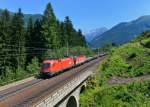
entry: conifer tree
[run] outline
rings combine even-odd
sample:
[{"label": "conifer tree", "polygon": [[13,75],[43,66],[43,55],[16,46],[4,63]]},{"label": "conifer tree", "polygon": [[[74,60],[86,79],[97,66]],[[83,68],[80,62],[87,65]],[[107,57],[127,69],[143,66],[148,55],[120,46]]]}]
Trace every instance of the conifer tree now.
[{"label": "conifer tree", "polygon": [[66,47],[67,37],[66,38],[67,35],[65,33],[65,27],[64,22],[60,22],[59,25],[60,32],[59,30],[60,34],[60,44],[62,47]]},{"label": "conifer tree", "polygon": [[12,50],[13,50],[11,54],[12,56],[12,63],[13,67],[17,68],[20,67],[24,68],[26,56],[25,53],[25,34],[24,23],[23,16],[24,18],[22,11],[21,13],[21,9],[19,9],[19,11],[15,14],[14,15],[11,22],[11,40]]},{"label": "conifer tree", "polygon": [[31,62],[33,56],[32,52],[33,54],[33,49],[30,47],[33,47],[33,35],[34,37],[33,30],[34,28],[32,18],[30,17],[28,22],[26,36],[26,43],[25,41],[26,48],[27,58],[26,62],[27,60],[26,64],[27,63]]},{"label": "conifer tree", "polygon": [[73,27],[72,22],[69,17],[70,16],[66,16],[64,21],[65,31],[65,35],[66,43],[65,41],[66,45],[72,46],[73,44],[72,45],[73,32]]},{"label": "conifer tree", "polygon": [[77,35],[78,33],[79,42],[78,40],[79,46],[86,47],[86,41],[84,35],[82,33],[81,29],[79,29]]},{"label": "conifer tree", "polygon": [[64,25],[64,29],[63,34],[64,36],[63,37],[65,38],[65,42],[67,45],[68,43],[70,47],[81,46],[86,46],[86,42],[81,30],[78,31],[77,32],[73,26],[72,22],[68,16],[65,18],[64,24],[61,25],[62,27]]},{"label": "conifer tree", "polygon": [[41,20],[37,19],[35,22],[34,26],[33,35],[32,41],[33,43],[34,48],[35,46],[34,53],[35,53],[34,58],[36,56],[41,62],[42,58],[41,60],[43,54],[45,51],[45,44],[44,37],[43,37],[41,32],[42,28],[42,24]]},{"label": "conifer tree", "polygon": [[10,15],[9,11],[5,9],[2,13],[1,17],[0,18],[0,67],[1,65],[0,70],[0,75],[3,75],[1,74],[5,75],[6,66],[9,66],[10,64],[9,62],[10,58],[9,51],[10,53],[11,49],[9,46],[10,36],[9,37],[10,31]]},{"label": "conifer tree", "polygon": [[50,3],[48,3],[45,10],[43,18],[42,31],[42,35],[44,36],[46,44],[45,43],[46,48],[55,49],[57,49],[59,46],[59,41],[57,29],[57,22],[56,17],[53,11],[52,7]]},{"label": "conifer tree", "polygon": [[[69,47],[67,51],[67,52],[67,56],[72,54],[70,54],[68,54],[70,50],[70,53],[71,53],[71,47],[82,46],[82,47],[86,47],[86,42],[81,30],[76,30],[73,26],[71,19],[67,16],[63,22],[61,22],[57,19],[55,15],[52,7],[50,3],[48,3],[44,12],[43,18],[41,20],[37,19],[34,23],[31,17],[29,20],[27,26],[24,23],[24,18],[23,14],[20,8],[17,13],[11,14],[10,14],[8,10],[3,10],[2,14],[0,16],[0,69],[0,78],[3,77],[6,81],[8,78],[7,79],[8,75],[10,80],[11,79],[15,77],[16,79],[19,73],[24,75],[25,70],[31,71],[30,70],[31,67],[32,69],[32,65],[35,65],[34,62],[39,61],[41,62],[45,56],[53,58],[63,57],[66,54],[62,54],[60,53],[65,53],[61,51],[65,51],[63,47]],[[57,49],[62,48],[60,51]],[[24,70],[20,70],[21,67]],[[51,51],[52,49],[52,53],[50,53]]]}]

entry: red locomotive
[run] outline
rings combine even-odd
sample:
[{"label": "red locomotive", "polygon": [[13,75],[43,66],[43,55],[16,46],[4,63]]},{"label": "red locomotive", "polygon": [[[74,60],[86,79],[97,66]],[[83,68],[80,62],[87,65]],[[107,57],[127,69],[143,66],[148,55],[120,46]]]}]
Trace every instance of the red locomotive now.
[{"label": "red locomotive", "polygon": [[58,73],[64,70],[71,68],[76,65],[82,63],[86,60],[86,56],[82,55],[80,55],[80,56],[72,58],[73,57],[67,58],[56,60],[45,60],[43,61],[43,65],[41,71],[42,74],[49,76],[53,76],[53,75]]}]

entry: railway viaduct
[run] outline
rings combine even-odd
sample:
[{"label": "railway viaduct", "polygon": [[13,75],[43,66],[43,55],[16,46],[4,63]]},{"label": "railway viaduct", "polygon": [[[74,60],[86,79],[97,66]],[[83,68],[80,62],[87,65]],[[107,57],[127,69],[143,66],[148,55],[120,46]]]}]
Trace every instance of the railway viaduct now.
[{"label": "railway viaduct", "polygon": [[[92,67],[88,68],[89,69],[85,71],[79,75],[76,76],[70,81],[63,86],[58,89],[54,92],[49,95],[45,98],[43,99],[39,102],[33,105],[33,107],[78,107],[80,106],[79,101],[80,94],[85,90],[86,86],[86,81],[91,74],[92,74],[94,70],[95,71],[98,65],[99,65],[99,58],[98,61],[95,62],[98,62],[98,63],[95,63]],[[91,65],[91,63],[88,64]]]},{"label": "railway viaduct", "polygon": [[89,70],[83,73],[83,74],[76,77],[71,80],[73,81],[70,81],[59,89],[58,89],[53,93],[46,98],[42,100],[33,106],[36,107],[79,107],[79,99],[80,93],[82,93],[86,87],[86,81],[88,77],[92,74],[92,70]]},{"label": "railway viaduct", "polygon": [[[1,94],[1,91],[0,94],[0,107],[2,106],[3,107],[80,107],[79,100],[80,95],[86,87],[86,82],[89,77],[97,68],[97,67],[100,63],[105,57],[106,56],[102,56],[97,58],[71,70],[66,73],[64,73],[61,75],[57,76],[54,78],[46,80],[42,80],[31,86],[28,86],[29,84],[25,86],[20,85],[22,86],[19,87],[25,87],[22,89],[23,88],[17,90],[17,88],[13,88],[14,91],[10,90],[7,91]],[[4,94],[7,93],[9,94]]]},{"label": "railway viaduct", "polygon": [[36,104],[32,106],[37,107],[79,107],[79,100],[80,92],[81,94],[84,90],[86,86],[86,79],[91,75],[92,71],[90,70],[88,71],[87,72],[82,74],[83,75],[78,75],[80,76],[76,77],[71,81],[70,81],[59,89],[58,89],[53,93],[46,97],[45,99],[41,100],[41,102],[39,102]]}]

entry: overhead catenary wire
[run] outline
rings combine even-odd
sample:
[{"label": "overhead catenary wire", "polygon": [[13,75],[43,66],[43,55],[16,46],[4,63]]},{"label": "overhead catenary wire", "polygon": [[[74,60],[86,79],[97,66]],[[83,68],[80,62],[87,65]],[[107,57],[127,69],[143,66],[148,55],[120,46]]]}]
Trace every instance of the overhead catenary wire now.
[{"label": "overhead catenary wire", "polygon": [[[11,60],[11,58],[14,58],[18,56],[26,56],[26,54],[22,54],[20,55],[9,56],[1,58],[0,57],[0,62],[3,62],[7,60]],[[44,59],[49,57],[50,59],[59,58],[57,57],[52,57],[49,55],[44,55],[45,58]],[[41,55],[39,54],[33,53],[35,54],[32,55]],[[36,57],[38,56],[34,56],[32,57]],[[31,54],[30,53],[30,55],[31,55]]]},{"label": "overhead catenary wire", "polygon": [[[21,43],[20,41],[6,40],[2,43],[5,43],[2,45],[10,45],[11,44],[12,46],[12,43],[17,43],[15,42],[19,43],[15,45],[24,46],[26,46],[29,41],[30,45],[40,45],[49,46],[51,44],[48,44],[48,41],[38,42],[39,41],[35,42],[36,41],[33,42],[32,40],[23,42]],[[45,45],[45,43],[46,43],[46,44]]]},{"label": "overhead catenary wire", "polygon": [[53,50],[49,48],[45,48],[35,47],[30,47],[22,46],[10,45],[3,45],[7,47],[7,48],[10,47],[10,49],[15,48],[22,48],[31,49],[29,48],[33,49],[31,48],[36,49],[37,49],[41,50],[39,49],[44,50]]},{"label": "overhead catenary wire", "polygon": [[[24,44],[30,42],[28,43],[38,43],[36,44],[42,43],[42,44],[48,41],[43,40],[43,43],[42,41],[40,42],[38,41],[34,42],[36,41],[33,42],[33,40],[25,40],[26,41],[22,43]],[[2,42],[7,43],[16,43],[16,41],[14,40],[5,40]],[[24,40],[20,40],[23,41],[24,41]],[[18,40],[18,42],[19,42],[19,41]]]},{"label": "overhead catenary wire", "polygon": [[[55,55],[54,54],[54,53],[56,53],[56,50],[53,50],[49,48],[44,48],[40,47],[42,48],[38,47],[27,47],[24,45],[16,44],[12,45],[14,44],[9,45],[11,44],[4,44],[2,48],[2,52],[0,52],[0,58],[1,56],[0,60],[4,60],[9,59],[13,57],[22,56],[34,56],[32,57],[36,56],[35,57],[39,55],[44,55],[46,57],[51,57],[51,56],[52,55],[47,55],[46,56],[45,51],[51,52],[50,53],[52,52],[53,53],[52,57],[53,55],[54,56],[56,55],[58,58],[58,55],[55,54]],[[20,48],[24,48],[25,48],[22,52],[22,49],[21,50],[20,52]]]},{"label": "overhead catenary wire", "polygon": [[[5,57],[6,58],[6,57],[15,57],[15,56],[27,56],[27,55],[41,55],[42,53],[45,56],[46,55],[45,52],[40,51],[40,52],[36,52],[35,54],[34,52],[14,53],[12,55],[11,53],[6,54],[5,56],[4,54],[0,54],[0,57]],[[57,52],[53,51],[49,53],[53,53],[53,54]],[[4,59],[4,58],[1,58]],[[44,54],[45,54],[45,55]]]},{"label": "overhead catenary wire", "polygon": [[30,46],[24,45],[20,45],[16,44],[14,45],[10,44],[12,45],[8,44],[2,44],[1,47],[7,48],[11,47],[12,48],[20,48],[18,47],[27,48],[44,48],[48,47],[44,45],[45,46],[40,46],[34,45]]},{"label": "overhead catenary wire", "polygon": [[[53,51],[50,49],[38,48],[27,48],[29,49],[25,49],[25,51],[44,51],[42,52],[47,51]],[[10,51],[14,52],[18,52],[19,49],[15,49],[7,48],[8,49],[3,49],[4,52],[12,52]]]},{"label": "overhead catenary wire", "polygon": [[30,47],[22,46],[10,45],[6,45],[3,47],[1,48],[5,48],[2,50],[7,51],[9,51],[14,50],[12,51],[17,50],[19,50],[19,48],[25,48],[25,50],[29,50],[30,52],[30,50],[37,51],[55,51],[53,49],[49,48],[35,47]]},{"label": "overhead catenary wire", "polygon": [[0,55],[1,56],[6,56],[6,57],[10,56],[20,56],[24,55],[22,56],[27,55],[41,55],[42,53],[43,52],[39,53],[24,53],[20,54],[22,53],[18,54],[20,53],[14,54],[7,54],[7,56],[6,55]]}]

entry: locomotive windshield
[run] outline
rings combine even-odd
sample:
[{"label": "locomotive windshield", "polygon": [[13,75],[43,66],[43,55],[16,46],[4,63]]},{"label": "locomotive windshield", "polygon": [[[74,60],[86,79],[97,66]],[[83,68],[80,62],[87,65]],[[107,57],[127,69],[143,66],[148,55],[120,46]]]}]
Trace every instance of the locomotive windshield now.
[{"label": "locomotive windshield", "polygon": [[48,63],[44,63],[42,66],[42,68],[47,68],[51,66],[52,65]]}]

